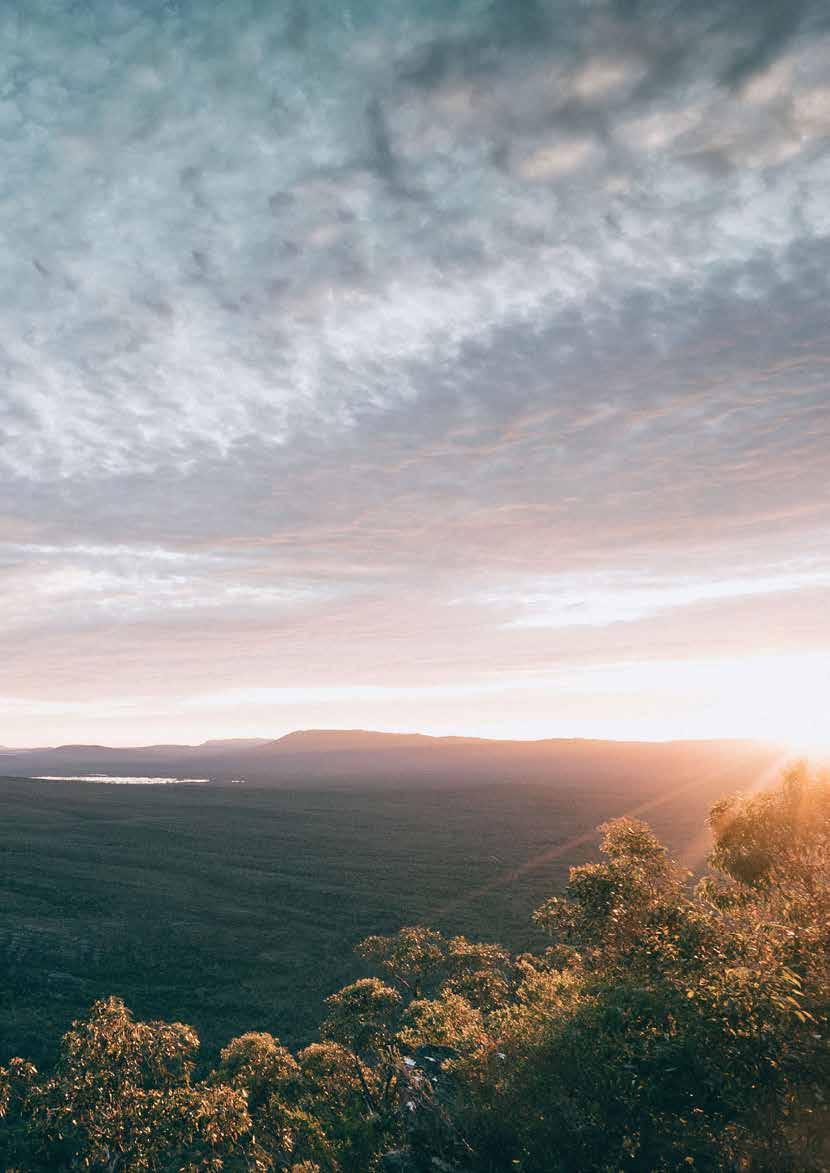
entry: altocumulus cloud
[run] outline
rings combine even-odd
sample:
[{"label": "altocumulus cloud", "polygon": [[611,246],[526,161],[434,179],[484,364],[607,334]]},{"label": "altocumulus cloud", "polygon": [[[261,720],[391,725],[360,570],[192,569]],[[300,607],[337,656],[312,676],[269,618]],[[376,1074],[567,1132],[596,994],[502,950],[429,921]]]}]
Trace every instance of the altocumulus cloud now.
[{"label": "altocumulus cloud", "polygon": [[[254,625],[261,647],[271,631],[283,654],[264,652],[264,688],[279,661],[287,672],[314,662],[314,653],[285,643],[285,619],[305,612],[332,637],[346,623],[377,644],[378,672],[414,651],[394,630],[405,618],[421,626],[418,662],[463,674],[463,647],[476,637],[508,671],[526,662],[518,627],[600,626],[709,603],[825,588],[823,577],[780,568],[789,546],[819,562],[827,557],[830,409],[826,315],[830,253],[830,17],[823,3],[720,0],[683,6],[649,0],[519,0],[208,5],[184,0],[35,0],[0,12],[1,263],[0,268],[0,553],[8,583],[0,624],[49,669],[65,638],[114,623],[123,664],[125,623],[170,646],[208,611],[229,642]],[[229,687],[255,663],[242,658],[216,684]],[[713,566],[713,586],[700,585],[700,559]],[[501,629],[514,591],[511,645]],[[467,597],[474,619],[445,604]]]},{"label": "altocumulus cloud", "polygon": [[476,602],[501,608],[509,615],[508,626],[564,628],[583,626],[604,627],[610,624],[636,622],[664,611],[737,599],[749,600],[758,597],[830,587],[830,565],[801,567],[796,564],[785,567],[769,567],[763,576],[719,579],[711,576],[704,579],[661,576],[616,571],[593,575],[567,576],[534,582],[523,587],[514,581],[503,594],[487,594],[462,603]]},{"label": "altocumulus cloud", "polygon": [[[5,398],[3,463],[17,475],[97,475],[182,464],[253,438],[280,445],[306,430],[340,430],[426,391],[469,342],[516,323],[537,331],[576,311],[589,334],[620,313],[627,295],[645,289],[659,304],[652,342],[669,346],[688,318],[688,291],[720,275],[730,295],[761,296],[787,266],[786,250],[799,238],[826,233],[828,163],[820,144],[830,127],[826,42],[816,41],[810,9],[785,22],[763,5],[730,22],[730,5],[698,6],[687,17],[647,4],[634,25],[610,6],[514,3],[480,4],[320,6],[42,3],[7,9],[3,19],[4,210],[13,232],[3,270]],[[742,272],[760,254],[770,269]],[[766,168],[785,163],[786,175],[770,177]]]}]

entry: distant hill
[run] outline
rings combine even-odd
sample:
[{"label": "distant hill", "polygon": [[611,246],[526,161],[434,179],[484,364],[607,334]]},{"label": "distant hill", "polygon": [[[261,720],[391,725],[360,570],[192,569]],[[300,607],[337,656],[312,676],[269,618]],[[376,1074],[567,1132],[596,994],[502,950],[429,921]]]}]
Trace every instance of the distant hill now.
[{"label": "distant hill", "polygon": [[228,739],[214,739],[206,741],[195,748],[202,751],[214,750],[256,748],[270,743],[271,739],[267,738],[232,738]]},{"label": "distant hill", "polygon": [[652,796],[686,786],[698,786],[713,793],[749,787],[779,769],[787,755],[776,745],[751,741],[678,741],[661,743],[555,739],[534,741],[511,741],[370,732],[361,730],[308,730],[295,732],[275,740],[257,739],[212,740],[196,746],[158,745],[131,748],[73,745],[3,753],[2,774],[12,776],[104,774],[206,778],[218,784],[238,779],[257,786],[305,787],[312,786],[392,786],[409,785],[455,787],[486,782],[543,782],[562,788],[601,790],[608,786],[626,785],[634,795]]},{"label": "distant hill", "polygon": [[293,732],[275,740],[259,745],[263,752],[284,754],[317,752],[372,751],[383,749],[425,749],[440,746],[462,746],[477,745],[490,746],[500,743],[493,740],[461,737],[438,737],[415,733],[391,733],[362,730],[304,730]]}]

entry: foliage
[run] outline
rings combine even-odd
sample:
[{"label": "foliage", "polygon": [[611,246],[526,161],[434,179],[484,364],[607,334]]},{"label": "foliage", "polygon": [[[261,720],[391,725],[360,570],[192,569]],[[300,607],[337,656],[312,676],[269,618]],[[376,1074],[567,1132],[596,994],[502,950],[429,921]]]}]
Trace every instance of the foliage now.
[{"label": "foliage", "polygon": [[243,1034],[224,1047],[215,1068],[197,1080],[199,1039],[181,1023],[137,1022],[118,998],[100,1002],[63,1037],[58,1061],[46,1075],[18,1058],[0,1071],[0,1115],[5,1116],[0,1158],[7,1170],[282,1170],[297,1173],[441,1173],[703,1170],[807,1172],[830,1169],[828,1018],[830,1011],[830,782],[801,766],[788,771],[778,787],[718,803],[711,813],[713,872],[695,886],[644,823],[620,818],[601,827],[600,860],[572,868],[565,892],[539,907],[534,920],[549,936],[548,949],[514,957],[498,946],[417,926],[363,940],[358,954],[378,970],[329,997],[318,1041],[295,1054],[265,1032]]},{"label": "foliage", "polygon": [[[247,1030],[271,1030],[294,1050],[316,1040],[323,998],[368,971],[351,953],[360,938],[416,922],[456,893],[463,899],[435,926],[481,940],[494,936],[516,951],[530,947],[538,939],[527,912],[566,881],[568,861],[559,857],[520,872],[509,884],[494,883],[550,841],[586,835],[608,807],[629,801],[621,782],[617,790],[562,792],[550,784],[474,785],[455,792],[407,787],[278,790],[249,787],[142,787],[0,780],[0,1058],[23,1054],[45,1070],[55,1063],[59,1039],[98,997],[117,992],[140,1018],[181,1020],[193,1025],[210,1055]],[[708,804],[686,796],[658,812],[668,835],[680,846],[698,832]]]}]

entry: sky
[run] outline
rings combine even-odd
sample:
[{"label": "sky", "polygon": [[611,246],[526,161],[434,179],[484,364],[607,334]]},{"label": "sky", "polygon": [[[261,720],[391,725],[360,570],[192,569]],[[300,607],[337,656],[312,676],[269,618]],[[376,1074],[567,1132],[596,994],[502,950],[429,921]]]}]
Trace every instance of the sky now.
[{"label": "sky", "polygon": [[353,727],[506,737],[581,736],[647,738],[763,735],[806,743],[830,737],[830,15],[824,0],[301,0],[277,4],[256,0],[20,0],[0,12],[0,744],[135,743],[281,734],[300,727]]}]

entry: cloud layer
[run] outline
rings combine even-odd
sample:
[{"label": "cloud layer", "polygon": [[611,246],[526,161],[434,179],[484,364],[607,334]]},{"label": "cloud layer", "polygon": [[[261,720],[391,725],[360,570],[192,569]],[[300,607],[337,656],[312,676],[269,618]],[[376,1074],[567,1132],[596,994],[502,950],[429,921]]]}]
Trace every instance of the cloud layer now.
[{"label": "cloud layer", "polygon": [[[575,671],[591,663],[677,655],[697,643],[743,650],[827,646],[819,616],[830,564],[830,348],[826,320],[830,258],[830,18],[819,0],[790,3],[521,0],[203,5],[182,0],[41,1],[2,13],[0,233],[0,628],[7,651],[0,686],[15,714],[31,703],[31,736],[54,741],[39,705],[118,703],[118,697],[180,697],[247,689],[411,687],[416,726],[418,691],[551,668]],[[742,630],[732,610],[741,603],[778,630]],[[124,738],[147,717],[112,726]],[[223,727],[240,720],[230,702]]]}]

